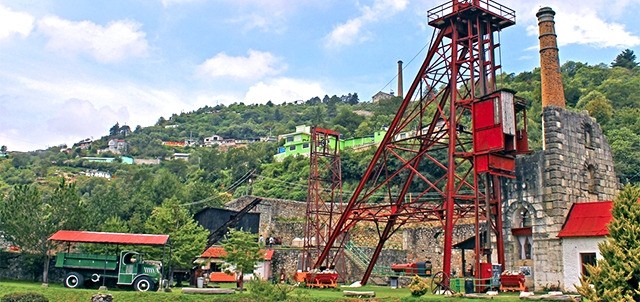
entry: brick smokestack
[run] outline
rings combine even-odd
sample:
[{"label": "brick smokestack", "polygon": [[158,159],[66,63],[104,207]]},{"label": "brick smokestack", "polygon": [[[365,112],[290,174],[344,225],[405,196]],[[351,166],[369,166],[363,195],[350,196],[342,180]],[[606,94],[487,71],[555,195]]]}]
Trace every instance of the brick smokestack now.
[{"label": "brick smokestack", "polygon": [[540,56],[541,72],[541,83],[542,107],[553,106],[565,108],[565,103],[564,92],[561,75],[559,61],[557,42],[557,36],[555,32],[555,23],[554,18],[555,12],[549,7],[544,7],[540,9],[536,15],[538,19],[539,31]]},{"label": "brick smokestack", "polygon": [[403,98],[403,74],[402,65],[403,63],[400,59],[398,62],[398,76],[397,74],[398,79],[397,96],[401,98]]}]

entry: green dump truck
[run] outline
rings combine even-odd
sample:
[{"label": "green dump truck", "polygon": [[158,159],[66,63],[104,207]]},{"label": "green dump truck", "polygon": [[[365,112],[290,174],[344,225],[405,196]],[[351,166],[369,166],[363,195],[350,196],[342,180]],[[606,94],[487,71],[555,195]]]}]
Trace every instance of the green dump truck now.
[{"label": "green dump truck", "polygon": [[152,261],[143,261],[141,253],[130,251],[122,251],[119,258],[115,255],[90,254],[76,253],[57,253],[55,267],[64,269],[68,272],[64,278],[64,286],[70,288],[79,288],[90,282],[102,284],[103,281],[114,280],[118,286],[133,286],[134,289],[142,292],[155,290],[159,285],[162,279],[161,266],[159,263]]}]

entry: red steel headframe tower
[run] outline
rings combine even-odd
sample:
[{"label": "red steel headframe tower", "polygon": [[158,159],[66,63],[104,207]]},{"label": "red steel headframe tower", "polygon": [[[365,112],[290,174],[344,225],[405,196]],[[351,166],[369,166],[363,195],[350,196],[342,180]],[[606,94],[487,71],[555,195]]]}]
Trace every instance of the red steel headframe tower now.
[{"label": "red steel headframe tower", "polygon": [[[310,167],[308,187],[307,207],[305,225],[305,236],[303,241],[302,268],[303,272],[313,266],[324,248],[336,224],[338,218],[342,211],[342,179],[341,164],[339,152],[339,132],[312,126],[310,144]],[[338,249],[335,249],[331,256],[333,259],[337,258]],[[327,257],[325,266],[331,266]]]},{"label": "red steel headframe tower", "polygon": [[[524,106],[515,100],[514,91],[496,90],[495,77],[499,66],[496,58],[499,45],[497,37],[500,30],[515,24],[515,11],[489,0],[454,0],[428,11],[428,23],[436,28],[427,56],[388,129],[385,136],[347,205],[317,262],[316,267],[328,258],[331,248],[344,246],[345,235],[356,223],[364,221],[377,227],[379,240],[361,282],[366,285],[386,241],[403,226],[410,223],[439,222],[444,232],[443,261],[443,286],[448,289],[451,269],[452,232],[456,224],[476,222],[476,269],[492,243],[497,250],[498,262],[504,265],[504,255],[500,198],[500,177],[513,177],[515,170],[515,154],[526,149],[526,119],[516,120],[516,112],[524,112]],[[492,237],[482,247],[480,240],[481,227]]]}]

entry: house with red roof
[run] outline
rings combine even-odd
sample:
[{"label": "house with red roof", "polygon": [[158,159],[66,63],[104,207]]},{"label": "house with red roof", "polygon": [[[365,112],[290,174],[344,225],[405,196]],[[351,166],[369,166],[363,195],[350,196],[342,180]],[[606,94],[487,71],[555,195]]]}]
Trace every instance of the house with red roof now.
[{"label": "house with red roof", "polygon": [[[222,283],[223,282],[236,282],[236,278],[235,274],[226,274],[223,270],[224,262],[223,257],[227,255],[222,246],[211,246],[200,255],[194,262],[201,266],[210,282]],[[268,280],[272,277],[271,265],[271,261],[273,257],[274,251],[273,249],[263,250],[264,256],[264,260],[257,263],[257,267],[252,274],[246,272],[243,277],[247,281],[251,280],[254,275],[257,276],[263,280]]]},{"label": "house with red roof", "polygon": [[596,264],[597,259],[602,259],[598,246],[609,234],[607,227],[608,223],[612,220],[611,210],[613,205],[613,201],[603,201],[599,202],[577,203],[572,205],[564,224],[558,235],[562,242],[563,278],[566,291],[576,292],[575,285],[580,285],[580,277],[587,272],[585,268],[585,264]]}]

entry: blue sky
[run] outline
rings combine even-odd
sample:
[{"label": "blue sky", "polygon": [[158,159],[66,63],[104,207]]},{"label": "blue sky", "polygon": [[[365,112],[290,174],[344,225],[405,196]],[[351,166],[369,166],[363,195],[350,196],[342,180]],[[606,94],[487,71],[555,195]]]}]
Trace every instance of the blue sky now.
[{"label": "blue sky", "polygon": [[[420,50],[429,42],[433,30],[426,24],[426,11],[447,1],[418,0],[49,0],[0,0],[0,145],[6,145],[10,151],[34,150],[65,143],[70,145],[84,138],[100,138],[116,123],[147,126],[154,124],[159,117],[196,109],[206,105],[229,104],[234,102],[257,103],[305,100],[317,96],[358,93],[361,101],[368,101],[375,92],[395,90],[396,61],[405,61],[405,88],[413,78],[426,53]],[[531,71],[538,65],[536,12],[540,7],[549,6],[555,10],[561,63],[571,60],[592,64],[609,63],[625,48],[633,49],[640,57],[640,25],[637,14],[640,10],[640,0],[608,1],[604,0],[528,1],[505,0],[498,2],[516,10],[517,24],[501,32],[503,72]]]}]

